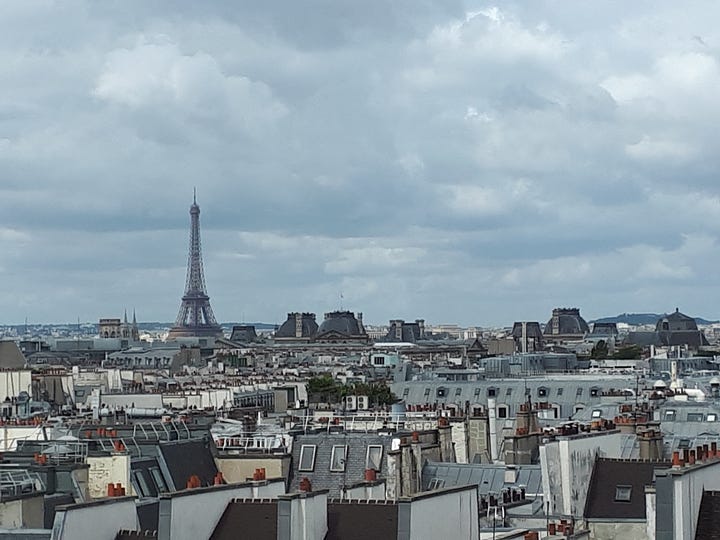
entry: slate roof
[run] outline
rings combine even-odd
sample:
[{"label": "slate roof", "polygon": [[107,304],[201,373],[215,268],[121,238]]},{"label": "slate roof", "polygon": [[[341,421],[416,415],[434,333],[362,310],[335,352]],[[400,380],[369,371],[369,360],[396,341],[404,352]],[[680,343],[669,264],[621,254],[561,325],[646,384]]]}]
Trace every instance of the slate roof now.
[{"label": "slate roof", "polygon": [[232,327],[232,333],[231,331],[230,341],[243,343],[244,342],[251,342],[257,340],[258,337],[256,331],[255,326],[251,325],[237,325]]},{"label": "slate roof", "polygon": [[[310,480],[313,490],[329,489],[331,497],[340,497],[343,486],[349,486],[363,480],[365,471],[367,467],[367,459],[368,445],[379,445],[383,447],[381,466],[378,476],[382,477],[387,475],[387,452],[391,450],[391,440],[399,435],[357,432],[322,432],[295,435],[293,443],[290,485],[290,491],[298,490],[301,477],[306,477]],[[330,470],[332,450],[335,445],[347,445],[347,450],[344,471],[336,472]],[[300,457],[303,445],[314,445],[316,449],[314,466],[312,471],[299,471]]]},{"label": "slate roof", "polygon": [[13,369],[22,368],[25,366],[26,362],[25,358],[20,350],[14,341],[0,341],[0,369]]},{"label": "slate roof", "polygon": [[542,477],[540,465],[516,465],[515,469],[517,474],[515,483],[505,483],[505,477],[506,467],[502,465],[478,464],[466,464],[435,462],[427,462],[422,468],[422,485],[424,490],[431,490],[431,482],[437,485],[438,481],[442,481],[441,487],[450,487],[468,485],[477,485],[479,494],[484,495],[491,493],[499,493],[503,488],[525,486],[527,495],[542,494]]},{"label": "slate roof", "polygon": [[277,517],[278,513],[277,500],[255,500],[237,499],[230,502],[227,506],[210,537],[211,540],[235,540],[239,538],[251,538],[255,540],[277,540]]},{"label": "slate roof", "polygon": [[317,337],[334,332],[345,336],[360,337],[367,337],[367,333],[362,325],[351,311],[333,311],[325,314],[325,318],[317,332]]},{"label": "slate roof", "polygon": [[202,486],[213,485],[215,476],[218,471],[210,447],[210,440],[198,439],[191,439],[179,441],[165,442],[159,444],[159,462],[167,468],[175,490],[181,490],[186,488],[188,478],[192,475],[196,475],[200,478]]},{"label": "slate roof", "polygon": [[698,517],[695,540],[716,540],[720,534],[720,491],[704,491],[701,501]]},{"label": "slate roof", "polygon": [[[508,416],[514,416],[519,404],[527,401],[527,394],[531,397],[533,402],[544,401],[560,406],[559,418],[567,418],[574,414],[576,406],[592,407],[601,402],[601,393],[612,389],[617,390],[636,387],[635,377],[631,375],[606,376],[568,376],[558,375],[554,377],[536,377],[451,381],[434,379],[396,382],[391,385],[392,392],[406,404],[418,405],[431,404],[457,404],[464,408],[466,401],[470,406],[477,404],[486,407],[488,398],[493,392],[498,405],[508,405]],[[475,371],[477,377],[481,372]]]},{"label": "slate roof", "polygon": [[318,332],[318,326],[316,322],[314,313],[304,313],[298,314],[289,312],[286,320],[275,333],[275,338],[296,338],[296,315],[301,316],[301,338],[311,338]]},{"label": "slate roof", "polygon": [[[585,514],[585,519],[642,520],[646,519],[645,486],[653,484],[654,470],[669,468],[670,462],[660,462],[625,460],[597,458],[592,473],[586,501]],[[618,487],[624,488],[629,487],[629,500],[618,500]]]}]

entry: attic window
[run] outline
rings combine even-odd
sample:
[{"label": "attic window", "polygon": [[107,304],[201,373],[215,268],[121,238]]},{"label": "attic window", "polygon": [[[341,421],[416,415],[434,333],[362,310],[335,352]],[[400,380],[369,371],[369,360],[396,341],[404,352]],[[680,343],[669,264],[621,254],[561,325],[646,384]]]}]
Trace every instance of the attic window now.
[{"label": "attic window", "polygon": [[582,387],[578,387],[576,392],[576,396],[582,396],[583,392],[583,388]]},{"label": "attic window", "polygon": [[167,492],[168,490],[167,485],[165,481],[159,468],[157,467],[150,467],[149,470],[154,481],[157,487],[157,491],[160,493]]},{"label": "attic window", "polygon": [[512,387],[508,387],[506,391],[506,396],[511,396],[512,394]]},{"label": "attic window", "polygon": [[684,438],[686,439],[680,439],[678,446],[679,449],[689,449],[691,443],[690,439]]},{"label": "attic window", "polygon": [[480,387],[476,387],[474,391],[474,396],[479,396],[481,392],[481,388]]},{"label": "attic window", "polygon": [[330,468],[330,472],[344,472],[346,465],[347,449],[347,445],[334,445],[332,449]]},{"label": "attic window", "polygon": [[670,410],[666,410],[664,414],[663,420],[668,421],[674,421],[676,417],[676,411],[671,409]]},{"label": "attic window", "polygon": [[708,413],[706,419],[706,421],[711,422],[716,422],[717,420],[717,415],[714,413]]},{"label": "attic window", "polygon": [[300,460],[298,470],[301,471],[306,471],[310,472],[314,470],[315,457],[316,451],[316,445],[302,445],[300,455]]},{"label": "attic window", "polygon": [[407,397],[409,394],[409,390],[410,390],[407,386],[403,391],[403,397]]},{"label": "attic window", "polygon": [[377,471],[380,471],[382,467],[382,461],[383,447],[380,445],[369,445],[367,449],[366,462],[366,469],[373,469]]},{"label": "attic window", "polygon": [[563,395],[563,392],[564,388],[562,387],[558,387],[557,390],[557,396],[559,396]]},{"label": "attic window", "polygon": [[690,422],[699,422],[703,421],[704,417],[703,413],[688,413],[687,416],[687,421]]},{"label": "attic window", "polygon": [[617,502],[630,502],[632,490],[632,486],[624,485],[616,485],[615,500]]},{"label": "attic window", "polygon": [[445,480],[444,479],[432,478],[430,481],[428,486],[429,490],[433,490],[443,488],[445,484]]},{"label": "attic window", "polygon": [[427,397],[430,395],[430,390],[431,392],[430,388],[425,388],[424,392],[424,396]]},{"label": "attic window", "polygon": [[497,392],[495,388],[489,388],[487,391],[488,398],[489,397],[495,397]]},{"label": "attic window", "polygon": [[443,387],[439,387],[436,391],[436,396],[440,398],[441,397],[445,397],[446,393],[446,389]]},{"label": "attic window", "polygon": [[548,391],[546,388],[542,387],[541,387],[539,388],[538,389],[538,396],[541,397],[546,397],[548,393]]},{"label": "attic window", "polygon": [[590,391],[591,398],[592,397],[597,397],[599,393],[599,388],[592,388]]},{"label": "attic window", "polygon": [[463,388],[460,387],[456,388],[455,395],[456,397],[461,395],[462,393],[462,389]]}]

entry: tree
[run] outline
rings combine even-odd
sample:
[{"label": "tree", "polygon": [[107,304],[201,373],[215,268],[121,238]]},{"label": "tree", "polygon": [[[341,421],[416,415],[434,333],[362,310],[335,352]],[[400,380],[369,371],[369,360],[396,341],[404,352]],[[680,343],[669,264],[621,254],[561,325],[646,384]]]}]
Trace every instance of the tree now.
[{"label": "tree", "polygon": [[608,357],[608,348],[607,343],[603,340],[599,340],[596,344],[592,349],[591,354],[591,358],[596,359],[604,359]]}]

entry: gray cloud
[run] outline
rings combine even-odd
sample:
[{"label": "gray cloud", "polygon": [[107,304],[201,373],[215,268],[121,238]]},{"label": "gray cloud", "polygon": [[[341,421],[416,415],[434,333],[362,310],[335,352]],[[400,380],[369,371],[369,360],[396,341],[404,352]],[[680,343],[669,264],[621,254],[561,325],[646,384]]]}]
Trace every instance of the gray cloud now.
[{"label": "gray cloud", "polygon": [[12,2],[0,22],[0,269],[0,322],[96,319],[135,306],[143,320],[173,320],[184,280],[189,204],[193,186],[198,186],[209,292],[220,319],[278,321],[290,310],[328,311],[342,303],[378,323],[395,316],[472,324],[508,324],[517,319],[545,319],[554,305],[579,305],[589,317],[625,311],[681,309],[716,317],[713,295],[720,217],[717,139],[720,35],[713,22],[720,9],[713,2],[611,2],[591,7],[573,2],[281,2],[121,2],[77,2]]}]

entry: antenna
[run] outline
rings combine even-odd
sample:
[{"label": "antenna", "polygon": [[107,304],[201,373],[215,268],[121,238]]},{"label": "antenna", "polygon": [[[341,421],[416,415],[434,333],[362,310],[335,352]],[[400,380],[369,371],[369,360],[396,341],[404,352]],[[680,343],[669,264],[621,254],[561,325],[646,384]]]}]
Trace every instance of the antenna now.
[{"label": "antenna", "polygon": [[196,187],[193,187],[193,204],[196,204]]}]

